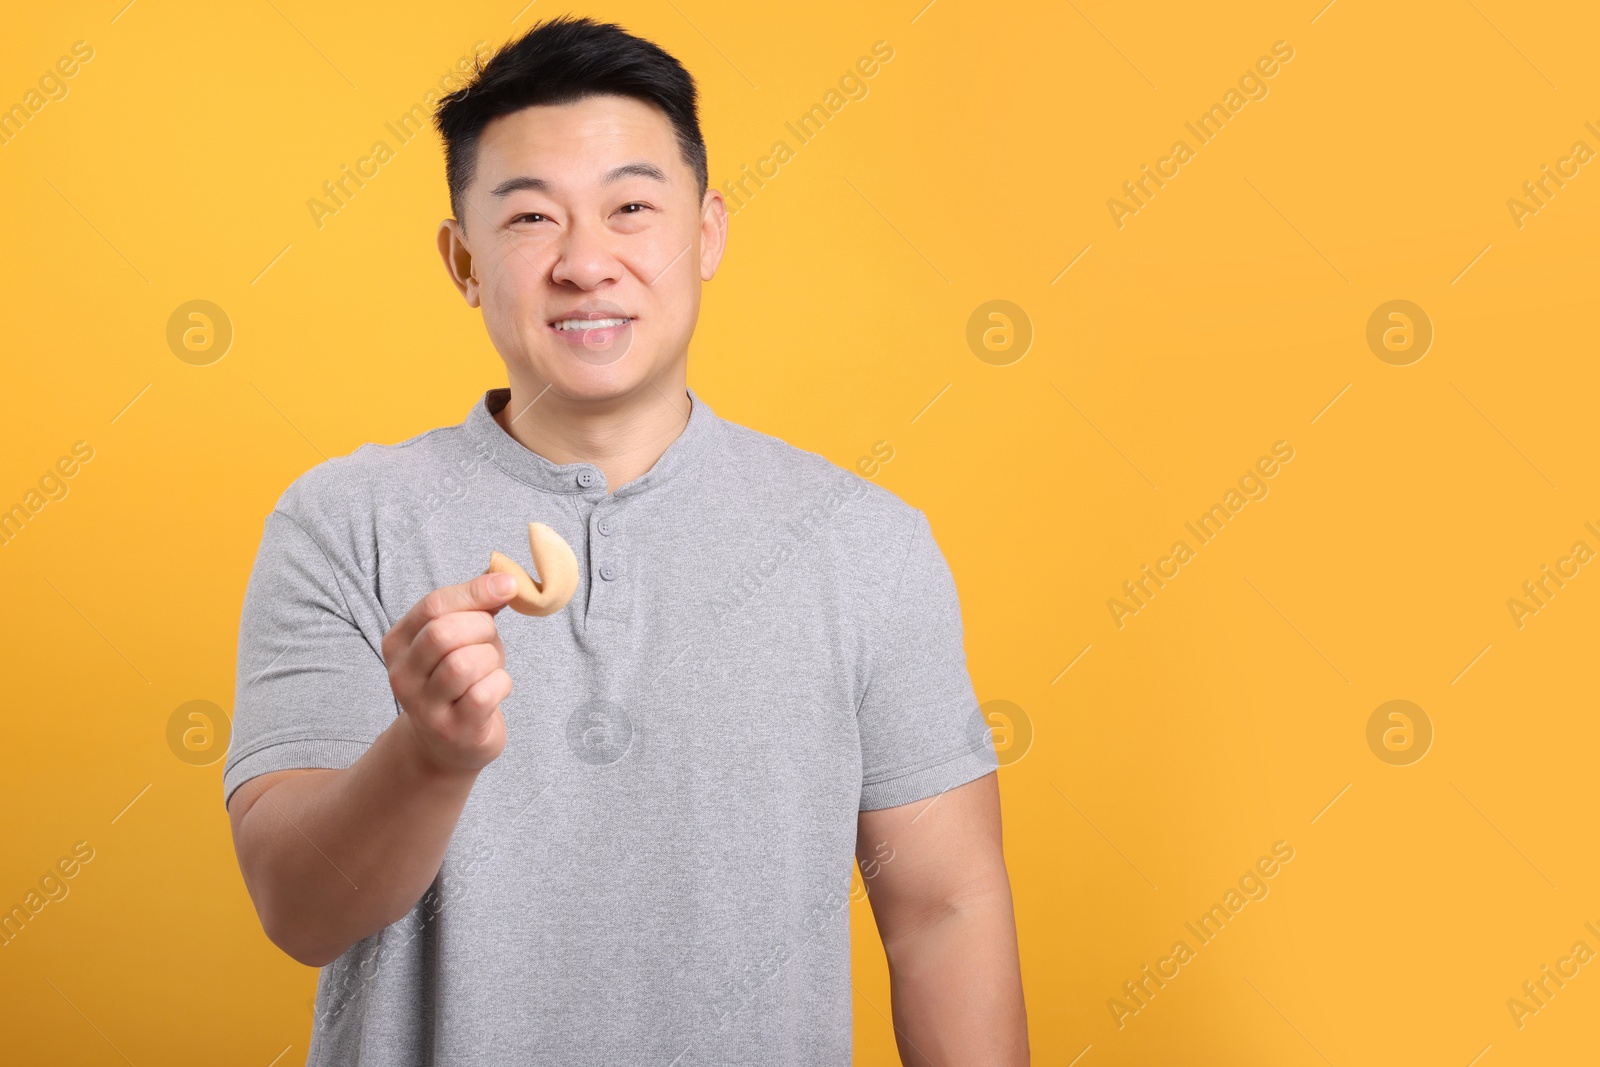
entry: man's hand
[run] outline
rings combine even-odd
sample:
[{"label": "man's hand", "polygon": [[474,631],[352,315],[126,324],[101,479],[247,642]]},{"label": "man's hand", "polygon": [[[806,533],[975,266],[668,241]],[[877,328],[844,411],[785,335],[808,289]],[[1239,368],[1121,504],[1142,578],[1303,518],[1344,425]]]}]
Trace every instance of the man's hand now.
[{"label": "man's hand", "polygon": [[498,705],[512,690],[493,616],[515,594],[515,583],[506,575],[487,574],[428,593],[385,635],[381,647],[391,687],[403,710],[358,759],[343,769],[289,769],[257,775],[234,792],[229,809],[241,871],[267,935],[295,959],[309,966],[327,966],[356,942],[397,921],[416,904],[440,870],[442,859],[479,771],[503,752],[507,731]]},{"label": "man's hand", "polygon": [[385,635],[381,647],[391,686],[422,757],[437,770],[477,772],[500,755],[506,742],[505,724],[499,705],[512,692],[512,679],[505,669],[505,652],[493,618],[516,594],[516,581],[504,574],[484,574],[463,583],[442,587],[427,594]]}]

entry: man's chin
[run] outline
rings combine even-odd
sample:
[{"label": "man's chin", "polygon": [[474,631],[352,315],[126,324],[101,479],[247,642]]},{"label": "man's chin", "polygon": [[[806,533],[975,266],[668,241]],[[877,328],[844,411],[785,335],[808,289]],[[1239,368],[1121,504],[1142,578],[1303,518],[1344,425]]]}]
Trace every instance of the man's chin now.
[{"label": "man's chin", "polygon": [[613,363],[598,365],[579,360],[566,353],[554,353],[545,365],[549,372],[545,377],[553,390],[573,400],[600,401],[626,395],[636,390],[646,376],[640,372],[641,363],[637,360],[625,358]]}]

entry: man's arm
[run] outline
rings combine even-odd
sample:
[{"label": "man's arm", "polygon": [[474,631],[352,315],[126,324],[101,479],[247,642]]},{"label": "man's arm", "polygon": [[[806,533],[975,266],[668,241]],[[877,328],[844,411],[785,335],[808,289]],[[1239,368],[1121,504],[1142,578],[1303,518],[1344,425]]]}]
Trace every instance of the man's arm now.
[{"label": "man's arm", "polygon": [[227,806],[241,872],[267,936],[293,958],[309,966],[326,966],[358,941],[405,916],[437,875],[453,831],[479,771],[503,751],[506,727],[498,705],[512,690],[493,616],[514,595],[516,586],[506,575],[486,575],[429,593],[385,635],[382,649],[392,688],[403,711],[347,769],[285,769],[251,778],[236,790]]},{"label": "man's arm", "polygon": [[928,800],[858,814],[857,856],[889,965],[892,1015],[902,1062],[909,1067],[1025,1067],[1029,1062],[1028,1036],[1010,888],[1003,857],[997,774],[991,773]]}]

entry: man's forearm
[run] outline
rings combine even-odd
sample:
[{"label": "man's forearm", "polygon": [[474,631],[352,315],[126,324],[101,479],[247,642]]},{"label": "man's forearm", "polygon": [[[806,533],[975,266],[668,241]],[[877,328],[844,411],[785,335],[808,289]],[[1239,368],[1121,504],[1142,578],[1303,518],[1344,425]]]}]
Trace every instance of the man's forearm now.
[{"label": "man's forearm", "polygon": [[[241,870],[268,936],[294,958],[312,967],[333,961],[351,945],[399,919],[419,900],[439,871],[446,848],[476,777],[476,772],[443,772],[423,760],[407,732],[411,725],[403,714],[348,768],[300,775],[280,781],[259,797],[245,815],[238,844]],[[241,790],[258,788],[248,781]]]},{"label": "man's forearm", "polygon": [[1029,1062],[1028,1037],[1012,904],[1009,891],[956,907],[885,947],[890,970],[892,1011],[901,1058],[906,1067],[1025,1067]]}]

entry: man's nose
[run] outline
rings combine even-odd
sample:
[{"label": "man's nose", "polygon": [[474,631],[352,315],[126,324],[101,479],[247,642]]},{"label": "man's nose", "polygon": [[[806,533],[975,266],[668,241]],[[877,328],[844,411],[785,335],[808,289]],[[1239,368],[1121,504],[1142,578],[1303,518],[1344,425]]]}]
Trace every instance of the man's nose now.
[{"label": "man's nose", "polygon": [[559,238],[557,258],[552,274],[556,282],[567,282],[588,290],[608,280],[616,280],[617,260],[610,245],[614,236],[598,221],[574,219]]}]

